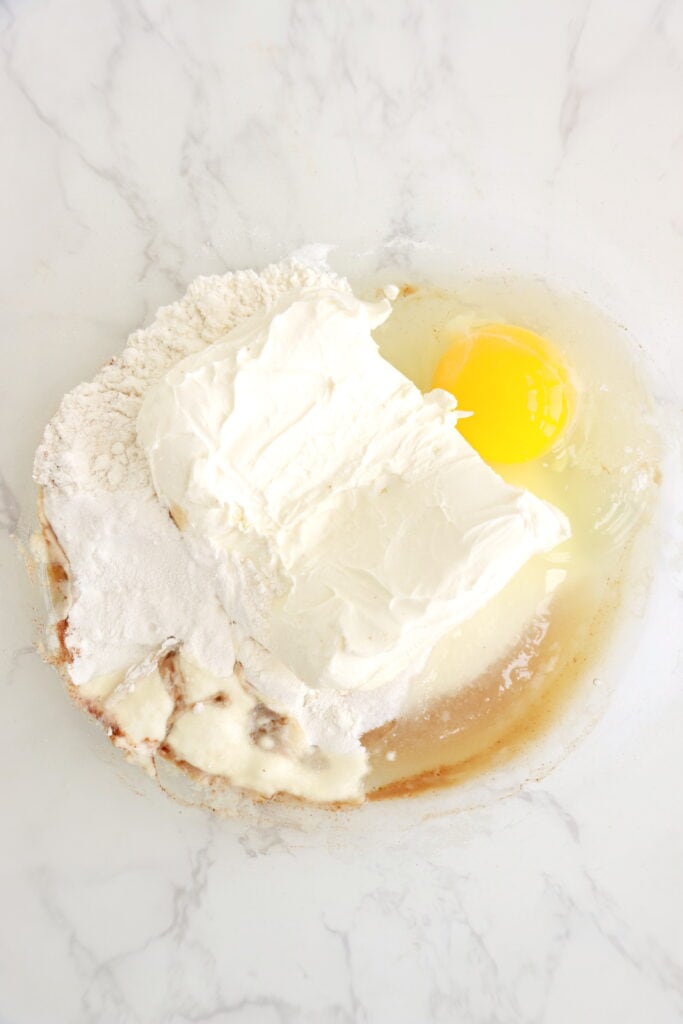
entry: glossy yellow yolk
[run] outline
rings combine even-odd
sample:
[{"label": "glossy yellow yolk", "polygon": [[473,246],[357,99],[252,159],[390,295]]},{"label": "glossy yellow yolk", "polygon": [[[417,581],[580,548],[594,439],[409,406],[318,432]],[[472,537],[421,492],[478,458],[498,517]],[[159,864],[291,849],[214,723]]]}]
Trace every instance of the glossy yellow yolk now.
[{"label": "glossy yellow yolk", "polygon": [[441,359],[434,374],[432,386],[446,390],[455,396],[460,410],[473,412],[473,416],[459,420],[458,428],[472,446],[486,461],[511,464],[529,461],[543,455],[554,443],[567,423],[571,397],[567,372],[557,351],[541,337],[520,327],[506,324],[487,324],[460,335],[454,334],[454,342]]}]

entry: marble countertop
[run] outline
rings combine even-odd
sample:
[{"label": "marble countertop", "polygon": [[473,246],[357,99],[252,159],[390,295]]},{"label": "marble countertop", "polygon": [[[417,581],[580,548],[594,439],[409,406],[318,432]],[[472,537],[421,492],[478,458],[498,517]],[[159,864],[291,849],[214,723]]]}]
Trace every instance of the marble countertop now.
[{"label": "marble countertop", "polygon": [[201,0],[104,0],[33,3],[7,0],[0,4],[0,94],[5,140],[0,157],[2,193],[0,517],[3,576],[0,699],[2,819],[0,850],[0,1024],[276,1024],[338,1022],[470,1024],[635,1024],[683,1021],[683,814],[680,796],[683,723],[683,661],[672,640],[681,626],[681,561],[668,560],[643,603],[627,670],[594,729],[550,774],[453,814],[436,803],[364,808],[354,819],[317,820],[308,830],[221,820],[172,802],[114,756],[101,732],[68,704],[54,674],[35,654],[34,601],[12,533],[31,515],[31,453],[59,397],[122,346],[125,336],[199,273],[260,264],[310,240],[336,243],[360,254],[378,244],[449,244],[466,261],[500,245],[523,264],[527,236],[538,254],[568,240],[580,287],[609,278],[657,367],[667,399],[681,390],[683,302],[683,4],[678,0],[386,0]]}]

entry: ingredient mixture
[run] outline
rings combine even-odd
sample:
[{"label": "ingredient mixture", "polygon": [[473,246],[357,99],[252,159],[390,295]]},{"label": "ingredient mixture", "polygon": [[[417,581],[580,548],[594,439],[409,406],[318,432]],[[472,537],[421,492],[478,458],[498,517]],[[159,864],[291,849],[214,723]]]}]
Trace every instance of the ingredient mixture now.
[{"label": "ingredient mixture", "polygon": [[543,337],[509,323],[478,321],[436,298],[422,305],[440,321],[438,351],[430,355],[432,381],[422,382],[413,354],[424,351],[414,330],[417,305],[389,287],[371,303],[356,299],[348,283],[326,269],[292,259],[266,269],[197,279],[181,302],[161,310],[152,326],[131,336],[121,356],[65,397],[36,454],[35,477],[41,489],[42,559],[48,566],[54,611],[53,649],[74,698],[102,720],[117,745],[153,773],[162,758],[208,779],[219,778],[259,796],[287,795],[322,803],[360,802],[369,789],[432,766],[414,751],[438,748],[425,726],[436,707],[461,696],[494,664],[509,670],[530,643],[536,653],[549,630],[550,604],[565,587],[573,521],[520,465],[534,466],[566,436],[578,399],[563,358]]}]

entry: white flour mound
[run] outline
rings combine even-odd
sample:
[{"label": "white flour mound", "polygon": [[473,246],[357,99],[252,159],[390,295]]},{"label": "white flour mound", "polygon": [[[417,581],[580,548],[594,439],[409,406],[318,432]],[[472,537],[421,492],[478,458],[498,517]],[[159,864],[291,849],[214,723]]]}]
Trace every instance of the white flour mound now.
[{"label": "white flour mound", "polygon": [[310,266],[293,259],[267,267],[260,275],[251,270],[195,279],[182,300],[159,310],[152,326],[132,333],[122,354],[112,359],[91,382],[83,383],[64,397],[57,413],[47,427],[35,457],[34,476],[37,483],[66,494],[152,490],[147,460],[136,438],[136,420],[145,394],[176,363],[222,338],[235,327],[289,291],[313,286],[347,288],[347,283],[321,266]]},{"label": "white flour mound", "polygon": [[43,490],[45,512],[68,559],[71,591],[66,642],[74,657],[69,673],[76,686],[133,666],[175,643],[191,661],[217,676],[230,676],[237,658],[251,672],[248,681],[271,706],[298,719],[309,743],[334,752],[359,750],[359,736],[397,714],[405,687],[388,687],[364,696],[313,692],[252,642],[238,636],[216,595],[217,566],[207,547],[180,532],[156,499],[145,455],[136,437],[136,421],[144,395],[175,363],[224,337],[229,331],[288,292],[308,287],[348,288],[348,284],[319,263],[308,264],[294,257],[257,273],[251,270],[195,279],[183,299],[159,311],[152,325],[131,335],[122,354],[109,362],[95,377],[67,394],[45,432],[35,457],[34,477]]}]

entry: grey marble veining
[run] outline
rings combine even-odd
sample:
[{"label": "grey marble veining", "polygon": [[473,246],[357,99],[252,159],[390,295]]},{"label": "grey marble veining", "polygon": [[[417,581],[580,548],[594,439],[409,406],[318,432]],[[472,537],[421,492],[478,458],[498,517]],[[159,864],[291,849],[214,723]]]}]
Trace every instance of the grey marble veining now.
[{"label": "grey marble veining", "polygon": [[496,245],[510,262],[552,263],[556,249],[575,261],[576,287],[601,287],[641,336],[663,397],[681,393],[683,297],[683,6],[678,0],[586,0],[325,2],[321,0],[105,0],[33,3],[7,0],[0,4],[1,213],[0,334],[4,353],[0,409],[0,553],[3,569],[0,699],[3,830],[0,845],[0,1023],[5,1024],[275,1024],[337,1022],[468,1024],[633,1024],[683,1021],[683,817],[680,806],[683,659],[666,641],[680,629],[681,562],[675,551],[643,606],[628,670],[593,731],[546,778],[453,815],[436,803],[376,810],[307,830],[222,821],[173,803],[111,752],[104,737],[68,703],[55,676],[34,651],[33,597],[14,538],[32,514],[31,457],[43,426],[64,391],[92,373],[159,304],[175,298],[196,274],[262,263],[309,241],[331,242],[356,255],[390,242],[407,267],[424,241],[479,265]]}]

